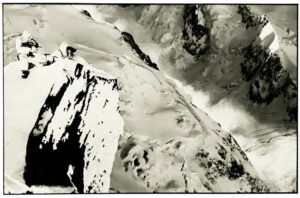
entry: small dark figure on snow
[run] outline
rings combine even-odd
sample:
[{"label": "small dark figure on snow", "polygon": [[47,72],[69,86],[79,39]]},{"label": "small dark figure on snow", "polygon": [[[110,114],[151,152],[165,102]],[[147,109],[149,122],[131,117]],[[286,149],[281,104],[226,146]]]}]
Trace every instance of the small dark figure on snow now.
[{"label": "small dark figure on snow", "polygon": [[57,50],[53,52],[50,56],[50,61],[53,62],[57,61],[58,59],[62,59],[67,58],[71,60],[73,59],[74,55],[74,54],[76,51],[76,49],[68,45],[68,43],[64,42],[63,42]]},{"label": "small dark figure on snow", "polygon": [[36,65],[29,60],[35,57],[34,53],[35,54],[37,52],[37,48],[39,47],[38,43],[33,39],[29,32],[25,31],[24,30],[23,34],[16,39],[16,43],[17,57],[19,61],[23,62],[23,64],[20,64],[25,68],[22,68],[22,78],[27,78],[29,74],[29,70],[35,66]]}]

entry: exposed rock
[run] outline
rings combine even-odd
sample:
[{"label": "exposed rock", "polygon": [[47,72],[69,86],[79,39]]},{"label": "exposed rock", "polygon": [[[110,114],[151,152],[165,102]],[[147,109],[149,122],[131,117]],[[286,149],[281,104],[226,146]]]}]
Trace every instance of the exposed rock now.
[{"label": "exposed rock", "polygon": [[157,70],[159,70],[157,66],[157,64],[152,62],[149,56],[144,53],[143,52],[135,42],[131,34],[127,32],[123,32],[121,33],[122,35],[122,39],[123,37],[124,41],[128,43],[135,52],[140,58],[142,60],[148,65],[153,68]]},{"label": "exposed rock", "polygon": [[90,19],[91,17],[90,13],[86,10],[81,10],[81,13],[89,17]]},{"label": "exposed rock", "polygon": [[241,65],[241,71],[244,80],[250,82],[249,89],[249,99],[254,102],[260,104],[269,104],[282,93],[284,97],[288,109],[286,109],[291,120],[297,120],[297,105],[295,101],[297,100],[297,87],[291,79],[289,74],[282,66],[281,60],[277,54],[270,54],[268,49],[263,48],[256,40],[253,43],[244,49],[244,61]]},{"label": "exposed rock", "polygon": [[206,53],[210,46],[210,38],[208,24],[207,20],[208,16],[207,17],[208,13],[205,5],[186,5],[185,8],[183,18],[184,19],[183,38],[185,41],[183,45],[183,48],[188,52],[195,57],[196,61],[197,60],[201,57],[200,56]]},{"label": "exposed rock", "polygon": [[253,28],[257,28],[265,26],[269,21],[268,20],[266,16],[267,15],[261,16],[257,16],[256,14],[252,13],[249,7],[250,6],[244,5],[238,5],[238,8],[237,13],[239,13],[242,17],[242,23],[245,23],[246,25],[246,29],[250,28],[249,27]]}]

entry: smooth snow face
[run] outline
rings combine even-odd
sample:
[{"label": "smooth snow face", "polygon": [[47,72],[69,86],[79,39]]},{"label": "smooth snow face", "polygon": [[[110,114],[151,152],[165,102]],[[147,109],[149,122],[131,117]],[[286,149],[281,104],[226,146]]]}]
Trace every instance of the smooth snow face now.
[{"label": "smooth snow face", "polygon": [[297,181],[295,177],[295,173],[297,170],[297,150],[296,145],[297,131],[293,129],[287,129],[280,126],[276,128],[270,128],[260,129],[258,137],[257,138],[254,131],[252,134],[254,137],[245,138],[239,135],[236,136],[236,139],[241,143],[241,147],[244,148],[246,153],[254,167],[257,171],[260,176],[269,182],[273,184],[279,188],[278,190],[282,192],[294,192]]},{"label": "smooth snow face", "polygon": [[279,50],[279,46],[278,37],[272,26],[270,22],[268,24],[264,26],[260,34],[259,33],[259,38],[261,39],[263,44],[261,45],[268,47],[271,53],[277,52],[275,51]]},{"label": "smooth snow face", "polygon": [[[103,17],[98,11],[96,7],[97,6],[91,5],[71,5],[75,8],[80,11],[81,11],[85,10],[86,11],[91,15],[92,19],[98,22],[102,23],[106,23]],[[111,25],[110,23],[109,25]]]},{"label": "smooth snow face", "polygon": [[122,42],[120,32],[111,25],[110,24],[97,22],[80,13],[81,12],[70,5],[62,5],[58,6],[54,5],[39,5],[36,7],[29,6],[22,10],[11,7],[8,5],[4,5],[4,11],[6,28],[5,29],[5,35],[9,35],[12,36],[6,39],[8,43],[12,42],[15,46],[14,34],[18,32],[22,33],[25,29],[29,31],[35,39],[48,53],[56,50],[63,40],[72,46],[76,47],[80,51],[82,47],[86,47],[112,54],[119,56],[121,55],[125,55],[138,62],[142,63],[142,61],[133,54],[131,52],[131,48]]}]

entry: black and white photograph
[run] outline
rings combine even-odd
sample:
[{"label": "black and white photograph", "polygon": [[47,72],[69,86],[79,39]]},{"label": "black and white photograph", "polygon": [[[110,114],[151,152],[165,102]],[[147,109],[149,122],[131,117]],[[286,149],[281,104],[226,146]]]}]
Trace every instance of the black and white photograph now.
[{"label": "black and white photograph", "polygon": [[276,4],[271,2],[256,4],[244,2],[194,3],[150,3],[131,3],[43,2],[12,2],[2,2],[2,67],[3,132],[2,136],[3,176],[3,195],[24,195],[29,194],[52,195],[81,194],[175,194],[241,194],[271,194],[275,193],[298,194],[298,3]]}]

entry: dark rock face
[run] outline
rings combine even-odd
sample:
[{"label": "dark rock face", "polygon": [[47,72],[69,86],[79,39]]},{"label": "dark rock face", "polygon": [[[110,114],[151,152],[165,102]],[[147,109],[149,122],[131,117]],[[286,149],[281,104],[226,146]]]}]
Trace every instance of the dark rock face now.
[{"label": "dark rock face", "polygon": [[[57,185],[70,186],[71,184],[66,174],[69,162],[70,161],[65,159],[65,157],[68,156],[65,149],[61,150],[62,149],[53,152],[52,145],[48,145],[42,149],[39,149],[39,146],[42,141],[43,136],[47,131],[47,127],[55,113],[55,111],[63,96],[70,83],[69,81],[63,84],[59,91],[55,96],[51,94],[53,86],[43,106],[40,111],[39,115],[34,127],[29,136],[27,146],[26,165],[24,173],[24,179],[27,185],[30,186],[35,184],[37,185],[41,184],[50,185]],[[45,123],[42,118],[48,114],[52,117]]]},{"label": "dark rock face", "polygon": [[[25,183],[29,186],[33,185],[64,186],[74,186],[79,193],[83,193],[102,192],[109,188],[109,184],[103,184],[109,182],[109,178],[110,171],[107,167],[109,163],[102,161],[104,159],[98,154],[98,151],[104,152],[112,146],[117,150],[117,143],[118,139],[111,141],[109,136],[114,136],[115,131],[103,116],[103,112],[111,111],[121,118],[117,109],[118,104],[114,104],[115,96],[114,92],[118,90],[116,79],[108,79],[92,74],[90,70],[85,69],[83,65],[78,63],[73,69],[73,75],[69,76],[68,71],[63,82],[56,82],[53,86],[41,109],[36,122],[29,136],[26,151],[26,164],[24,172],[24,177]],[[103,91],[108,95],[100,95]],[[110,161],[109,156],[106,160]],[[95,118],[96,115],[100,120]],[[90,104],[98,104],[96,106]]]},{"label": "dark rock face", "polygon": [[159,70],[157,66],[157,64],[152,62],[149,56],[144,53],[135,42],[134,39],[130,33],[126,32],[121,32],[122,36],[122,37],[126,43],[127,42],[130,45],[133,50],[137,53],[141,60],[142,60],[148,65],[153,68],[157,70]]},{"label": "dark rock face", "polygon": [[90,13],[86,10],[82,10],[81,13],[89,17],[90,19],[91,17]]},{"label": "dark rock face", "polygon": [[[210,38],[207,20],[208,16],[208,13],[205,5],[186,5],[185,8],[183,17],[184,21],[183,37],[184,41],[183,48],[189,53],[194,56],[197,61],[200,57],[200,56],[206,53],[210,46]],[[199,21],[199,18],[203,19],[201,20],[203,21]]]},{"label": "dark rock face", "polygon": [[287,111],[289,116],[291,120],[297,120],[297,88],[291,79],[288,72],[282,67],[280,59],[277,54],[270,54],[264,49],[260,45],[256,45],[253,43],[244,49],[244,61],[241,65],[241,71],[244,80],[250,82],[248,94],[251,101],[261,104],[269,104],[282,93],[284,97],[287,105]]},{"label": "dark rock face", "polygon": [[242,17],[242,23],[245,23],[246,25],[246,29],[250,28],[249,27],[253,28],[257,28],[261,26],[261,27],[265,26],[268,22],[268,20],[266,16],[261,17],[256,15],[251,12],[249,7],[245,5],[238,5],[238,9],[237,13],[241,15]]},{"label": "dark rock face", "polygon": [[[282,94],[284,97],[284,101],[286,105],[286,110],[291,120],[297,120],[297,88],[296,86],[290,77],[289,73],[284,69],[281,63],[280,57],[276,54],[270,54],[268,49],[263,48],[255,39],[250,45],[243,49],[244,58],[244,62],[241,63],[241,71],[244,81],[250,82],[248,93],[248,96],[251,101],[260,104],[270,104],[274,99],[278,97]],[[238,5],[238,12],[242,17],[242,23],[246,23],[246,29],[250,28],[255,28],[261,31],[264,26],[269,22],[266,16],[261,17],[256,15],[251,12],[249,7],[244,5]]]}]

